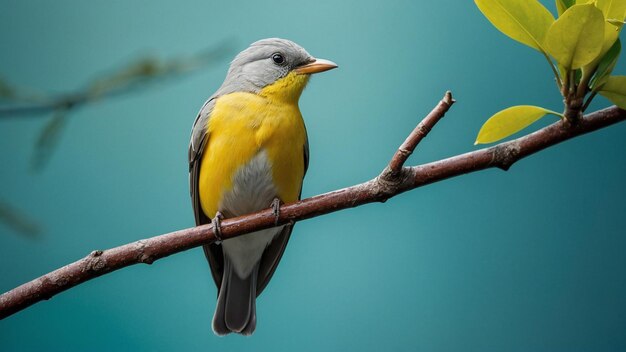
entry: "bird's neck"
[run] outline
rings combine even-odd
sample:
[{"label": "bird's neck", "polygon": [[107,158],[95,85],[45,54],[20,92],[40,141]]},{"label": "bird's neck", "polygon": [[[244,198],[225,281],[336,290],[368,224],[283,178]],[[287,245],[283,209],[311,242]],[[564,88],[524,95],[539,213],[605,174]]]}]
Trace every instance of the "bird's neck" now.
[{"label": "bird's neck", "polygon": [[288,75],[263,88],[258,94],[272,101],[276,102],[293,104],[297,104],[302,92],[309,80],[309,75],[305,74],[298,74],[294,72],[290,72]]}]

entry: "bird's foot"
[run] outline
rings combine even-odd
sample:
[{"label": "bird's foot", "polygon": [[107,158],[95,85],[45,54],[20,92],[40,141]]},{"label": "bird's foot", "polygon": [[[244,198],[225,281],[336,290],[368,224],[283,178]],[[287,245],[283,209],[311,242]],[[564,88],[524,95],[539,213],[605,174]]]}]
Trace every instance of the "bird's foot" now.
[{"label": "bird's foot", "polygon": [[275,225],[278,225],[278,223],[280,215],[280,207],[283,203],[280,199],[276,197],[272,202],[271,205],[270,205],[273,211],[273,214],[275,218]]},{"label": "bird's foot", "polygon": [[211,222],[213,226],[213,231],[216,239],[215,243],[221,243],[222,241],[221,228],[221,220],[224,218],[221,212],[217,211]]}]

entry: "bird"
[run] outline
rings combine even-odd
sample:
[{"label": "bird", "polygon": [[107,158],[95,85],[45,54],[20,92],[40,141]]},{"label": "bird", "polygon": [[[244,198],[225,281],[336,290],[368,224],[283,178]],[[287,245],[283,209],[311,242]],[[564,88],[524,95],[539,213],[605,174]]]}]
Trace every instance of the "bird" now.
[{"label": "bird", "polygon": [[218,293],[212,328],[216,335],[221,336],[231,333],[250,335],[257,329],[256,300],[271,279],[282,256],[293,228],[293,224],[282,225],[233,238],[221,240],[219,228],[221,219],[239,216],[269,208],[278,216],[281,204],[294,202],[300,199],[303,179],[308,168],[309,152],[307,132],[298,104],[299,99],[312,74],[326,71],[339,67],[334,62],[313,57],[303,48],[289,39],[269,38],[254,42],[234,58],[220,87],[203,105],[193,124],[188,152],[190,191],[196,225],[212,223],[218,241],[203,247]]}]

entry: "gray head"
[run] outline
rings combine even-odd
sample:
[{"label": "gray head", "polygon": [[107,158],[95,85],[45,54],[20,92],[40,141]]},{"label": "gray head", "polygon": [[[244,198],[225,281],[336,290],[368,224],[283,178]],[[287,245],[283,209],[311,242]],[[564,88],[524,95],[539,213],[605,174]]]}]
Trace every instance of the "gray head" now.
[{"label": "gray head", "polygon": [[262,89],[281,79],[293,74],[291,81],[279,86],[276,90],[297,101],[307,81],[310,74],[326,71],[338,67],[335,63],[327,60],[314,58],[298,45],[291,41],[277,38],[262,39],[256,42],[236,56],[232,62],[225,81],[216,93],[211,96],[201,109],[193,126],[190,147],[190,160],[194,161],[199,156],[202,143],[205,139],[207,124],[211,111],[215,105],[215,98],[228,94],[238,92],[260,93]]},{"label": "gray head", "polygon": [[338,66],[327,60],[317,59],[312,56],[302,47],[291,41],[278,38],[268,38],[256,42],[237,55],[232,62],[226,78],[216,95],[221,95],[236,92],[248,92],[257,93],[265,87],[286,76],[293,71],[306,75],[331,69]]}]

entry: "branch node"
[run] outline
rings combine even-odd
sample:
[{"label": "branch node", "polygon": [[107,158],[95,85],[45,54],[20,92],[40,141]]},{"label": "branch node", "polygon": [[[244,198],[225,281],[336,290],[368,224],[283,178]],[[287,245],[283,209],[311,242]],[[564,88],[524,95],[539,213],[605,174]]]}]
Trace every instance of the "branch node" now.
[{"label": "branch node", "polygon": [[103,251],[101,250],[95,250],[90,253],[91,258],[92,257],[97,257],[102,255]]},{"label": "branch node", "polygon": [[383,203],[397,193],[407,182],[410,178],[410,172],[407,172],[408,169],[403,167],[398,171],[393,171],[390,167],[386,167],[379,176],[374,179],[371,190],[375,197],[379,202]]},{"label": "branch node", "polygon": [[418,127],[419,131],[418,132],[421,136],[421,138],[423,138],[432,130],[431,126],[423,125],[419,125]]},{"label": "branch node", "polygon": [[62,287],[68,284],[69,280],[67,276],[59,276],[49,281],[54,285],[60,287]]},{"label": "branch node", "polygon": [[151,256],[144,254],[143,254],[139,257],[139,261],[142,263],[150,265],[154,262],[154,258]]},{"label": "branch node", "polygon": [[102,250],[93,250],[86,259],[85,270],[97,272],[100,271],[106,267],[107,263],[101,256],[102,256],[103,252]]},{"label": "branch node", "polygon": [[397,153],[402,155],[402,157],[407,158],[412,154],[412,151],[401,147],[397,150]]},{"label": "branch node", "polygon": [[[37,289],[38,293],[34,294],[44,300],[49,300],[55,295],[48,293],[46,290],[42,289],[46,286],[51,285],[55,285],[57,284],[51,280],[47,278],[43,278],[42,280],[38,280],[37,287]],[[62,287],[61,285],[57,285],[60,289]]]},{"label": "branch node", "polygon": [[571,99],[565,99],[564,102],[565,106],[565,110],[563,114],[565,121],[571,125],[576,125],[583,117],[582,109],[583,107],[583,98],[573,98]]},{"label": "branch node", "polygon": [[508,171],[511,166],[518,160],[518,156],[520,151],[520,146],[518,142],[514,141],[508,143],[493,147],[493,156],[492,163],[504,171]]},{"label": "branch node", "polygon": [[449,107],[456,102],[456,100],[452,98],[452,92],[448,90],[445,94],[443,100],[442,98],[442,102],[448,105],[448,107]]},{"label": "branch node", "polygon": [[137,258],[137,259],[140,263],[147,264],[149,265],[153,263],[155,259],[152,255],[146,254],[146,241],[144,240],[140,240],[136,242],[139,246]]}]

